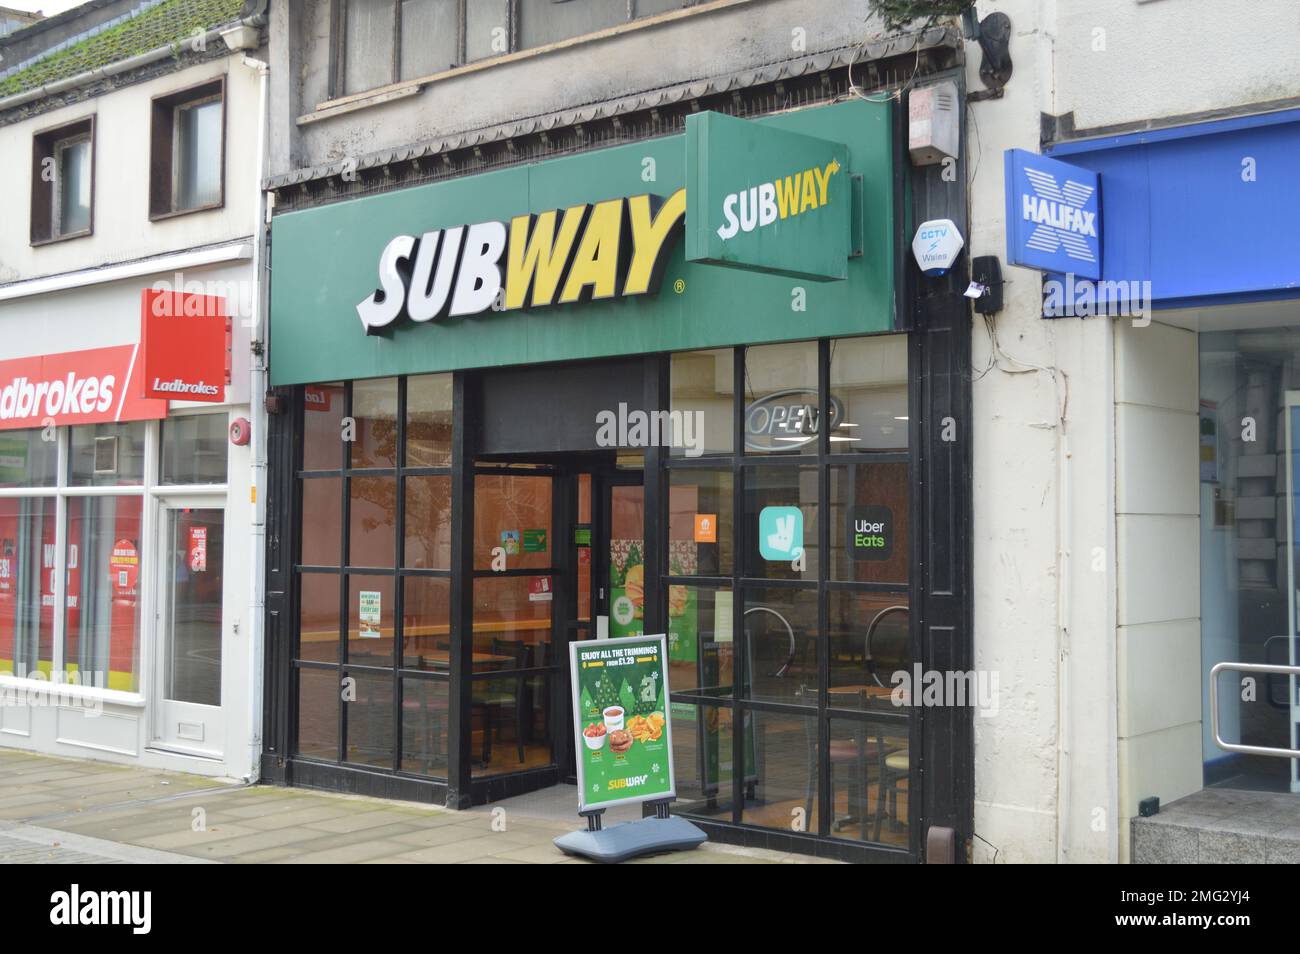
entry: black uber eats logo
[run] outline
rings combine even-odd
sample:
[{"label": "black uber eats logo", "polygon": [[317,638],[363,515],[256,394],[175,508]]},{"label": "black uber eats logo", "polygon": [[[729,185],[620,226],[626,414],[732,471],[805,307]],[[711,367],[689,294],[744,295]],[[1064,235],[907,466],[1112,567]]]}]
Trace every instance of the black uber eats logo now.
[{"label": "black uber eats logo", "polygon": [[849,549],[853,559],[879,561],[891,559],[893,544],[893,521],[892,512],[888,507],[873,505],[856,505],[850,508],[848,532]]}]

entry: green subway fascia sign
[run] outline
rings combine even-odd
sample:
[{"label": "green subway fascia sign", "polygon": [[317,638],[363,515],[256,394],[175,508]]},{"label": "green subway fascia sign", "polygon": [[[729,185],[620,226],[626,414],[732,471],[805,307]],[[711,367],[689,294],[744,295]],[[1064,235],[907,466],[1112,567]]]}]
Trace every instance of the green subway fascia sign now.
[{"label": "green subway fascia sign", "polygon": [[[274,385],[560,361],[890,331],[894,326],[899,224],[896,220],[891,105],[853,100],[750,120],[701,113],[679,134],[278,215],[272,225],[270,373]],[[743,224],[739,197],[731,204],[738,225],[755,224],[728,236],[727,198],[746,194]]]}]

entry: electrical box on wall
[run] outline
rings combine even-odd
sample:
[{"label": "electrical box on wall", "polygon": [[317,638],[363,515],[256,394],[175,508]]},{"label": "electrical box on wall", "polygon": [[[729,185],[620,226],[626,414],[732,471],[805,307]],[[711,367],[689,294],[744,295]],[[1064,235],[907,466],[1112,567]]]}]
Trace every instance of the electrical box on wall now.
[{"label": "electrical box on wall", "polygon": [[909,153],[913,164],[921,166],[939,163],[946,158],[957,158],[959,150],[960,116],[957,86],[951,80],[911,90],[908,101],[909,125]]}]

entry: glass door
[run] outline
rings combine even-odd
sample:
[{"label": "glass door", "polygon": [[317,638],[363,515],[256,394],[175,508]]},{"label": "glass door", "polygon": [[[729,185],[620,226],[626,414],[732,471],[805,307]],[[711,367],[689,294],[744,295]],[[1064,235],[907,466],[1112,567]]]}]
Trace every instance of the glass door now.
[{"label": "glass door", "polygon": [[[1286,540],[1288,596],[1288,626],[1285,640],[1270,639],[1265,646],[1266,663],[1296,666],[1300,653],[1300,569],[1297,563],[1300,558],[1300,501],[1296,501],[1300,490],[1300,464],[1296,455],[1300,453],[1300,391],[1287,391],[1285,421],[1286,439]],[[1286,713],[1287,748],[1294,750],[1300,747],[1300,688],[1296,675],[1269,676],[1267,701]],[[1289,788],[1292,793],[1300,793],[1300,760],[1288,758]]]},{"label": "glass door", "polygon": [[223,749],[224,725],[222,701],[223,640],[224,509],[208,502],[170,500],[161,502],[159,527],[158,602],[157,608],[160,716],[157,724],[156,741],[165,746],[219,757]]},{"label": "glass door", "polygon": [[645,614],[645,517],[643,475],[639,470],[606,472],[601,479],[601,537],[597,545],[597,638],[616,638],[643,634]]}]

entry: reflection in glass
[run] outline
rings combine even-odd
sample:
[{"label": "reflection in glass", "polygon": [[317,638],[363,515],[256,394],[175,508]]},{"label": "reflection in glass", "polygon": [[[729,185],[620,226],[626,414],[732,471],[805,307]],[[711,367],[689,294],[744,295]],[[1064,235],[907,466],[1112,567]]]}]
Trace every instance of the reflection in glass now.
[{"label": "reflection in glass", "polygon": [[179,106],[176,111],[176,210],[194,209],[217,203],[221,198],[222,143],[222,100],[218,98],[204,102]]},{"label": "reflection in glass", "polygon": [[339,566],[341,553],[342,479],[337,477],[317,477],[302,479],[302,545],[301,560],[304,565],[325,566]]},{"label": "reflection in glass", "polygon": [[298,718],[297,751],[302,756],[333,761],[338,761],[339,728],[338,721],[341,696],[341,675],[336,669],[299,669],[298,676]]},{"label": "reflection in glass", "polygon": [[339,658],[340,627],[339,622],[339,605],[341,578],[337,573],[300,573],[300,620],[298,658],[321,662],[337,662]]},{"label": "reflection in glass", "polygon": [[671,457],[698,456],[702,454],[731,454],[734,446],[734,380],[733,351],[728,348],[708,351],[678,352],[671,356],[671,410],[681,422],[684,437],[689,423],[693,446],[685,441],[671,449]]},{"label": "reflection in glass", "polygon": [[393,567],[395,559],[395,537],[397,481],[395,477],[354,477],[349,480],[350,507],[349,514],[349,566]]},{"label": "reflection in glass", "polygon": [[549,476],[490,473],[480,473],[475,478],[474,535],[474,569],[483,570],[492,568],[492,551],[497,548],[504,549],[507,569],[544,568],[551,566],[551,526],[552,480]]},{"label": "reflection in glass", "polygon": [[212,706],[221,706],[223,561],[224,545],[224,509],[167,509],[165,513],[170,565],[164,597],[167,615],[165,621],[164,697],[170,700]]},{"label": "reflection in glass", "polygon": [[669,470],[669,574],[675,576],[714,575],[730,575],[732,571],[733,507],[733,477],[730,471],[699,470],[693,468]]},{"label": "reflection in glass", "polygon": [[354,680],[355,698],[345,702],[347,721],[347,749],[345,761],[385,767],[391,767],[394,755],[393,698],[394,684],[392,674],[349,671]]},{"label": "reflection in glass", "polygon": [[450,655],[450,606],[451,580],[445,577],[408,576],[403,578],[404,595],[403,612],[403,667],[444,672],[448,670]]},{"label": "reflection in glass", "polygon": [[829,446],[833,453],[861,451],[900,451],[908,448],[908,339],[904,334],[832,340],[830,344],[830,394],[844,410],[843,417],[832,429]]},{"label": "reflection in glass", "polygon": [[340,384],[305,385],[303,395],[303,470],[339,470],[343,465],[343,452],[345,445],[342,439],[342,421],[345,409],[345,388]]},{"label": "reflection in glass", "polygon": [[398,398],[396,377],[354,381],[352,393],[352,417],[355,422],[355,431],[351,445],[351,467],[356,468],[395,468],[397,461],[397,416]]},{"label": "reflection in glass", "polygon": [[405,540],[403,560],[406,567],[424,569],[449,569],[451,558],[451,478],[447,476],[408,476],[403,480],[405,491]]},{"label": "reflection in glass", "polygon": [[407,382],[406,414],[407,419],[405,467],[450,466],[451,460],[452,419],[452,374],[436,374],[408,377]]},{"label": "reflection in glass", "polygon": [[68,235],[89,229],[91,217],[91,189],[93,174],[91,167],[92,150],[89,137],[61,143],[56,146],[58,179],[57,184],[58,197],[56,235]]},{"label": "reflection in glass", "polygon": [[548,576],[502,576],[475,578],[473,617],[474,669],[487,671],[536,667],[556,664],[549,654],[553,601],[550,597],[554,581]]},{"label": "reflection in glass", "polygon": [[76,486],[140,485],[143,481],[145,433],[146,422],[130,422],[78,426],[70,429],[69,472],[69,485]]},{"label": "reflection in glass", "polygon": [[55,485],[57,477],[57,440],[44,440],[44,430],[33,429],[13,431],[0,435],[0,487],[50,487]]},{"label": "reflection in glass", "polygon": [[67,501],[67,603],[65,621],[65,671],[86,683],[134,692],[139,690],[139,608],[142,499],[136,496],[71,497]]},{"label": "reflection in glass", "polygon": [[683,703],[670,703],[670,714],[675,776],[678,799],[673,811],[730,821],[734,802],[732,785],[733,775],[733,751],[732,710],[721,707]]},{"label": "reflection in glass", "polygon": [[168,418],[161,423],[161,483],[166,484],[219,484],[227,481],[227,457],[228,441],[227,414],[194,414]]}]

